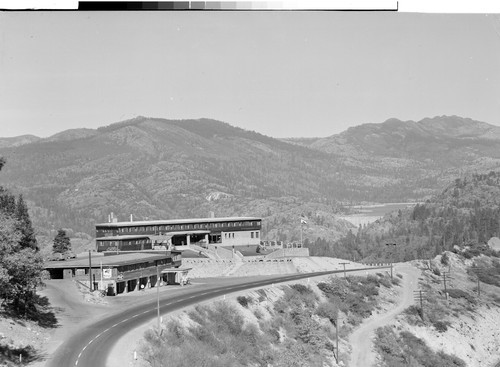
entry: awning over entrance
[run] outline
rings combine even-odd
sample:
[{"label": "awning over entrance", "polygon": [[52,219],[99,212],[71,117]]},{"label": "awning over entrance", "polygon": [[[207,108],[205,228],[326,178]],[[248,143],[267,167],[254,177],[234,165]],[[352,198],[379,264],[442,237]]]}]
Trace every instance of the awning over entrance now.
[{"label": "awning over entrance", "polygon": [[203,230],[192,230],[188,231],[182,231],[168,232],[168,234],[172,236],[177,235],[182,235],[201,234],[209,234],[210,232],[211,231]]},{"label": "awning over entrance", "polygon": [[173,273],[182,273],[186,272],[184,273],[188,274],[186,273],[193,269],[191,268],[185,268],[181,269],[177,268],[173,269],[169,268],[170,269],[165,269],[161,272],[162,274]]},{"label": "awning over entrance", "polygon": [[168,243],[168,242],[172,237],[172,235],[148,235],[147,237],[154,243],[164,243],[162,242]]}]

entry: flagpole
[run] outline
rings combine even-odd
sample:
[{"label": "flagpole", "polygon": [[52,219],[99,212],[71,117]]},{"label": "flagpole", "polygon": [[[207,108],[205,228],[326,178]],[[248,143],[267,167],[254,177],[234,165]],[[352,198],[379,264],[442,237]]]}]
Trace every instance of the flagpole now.
[{"label": "flagpole", "polygon": [[301,249],[303,246],[303,242],[302,227],[302,219],[300,225],[301,242]]}]

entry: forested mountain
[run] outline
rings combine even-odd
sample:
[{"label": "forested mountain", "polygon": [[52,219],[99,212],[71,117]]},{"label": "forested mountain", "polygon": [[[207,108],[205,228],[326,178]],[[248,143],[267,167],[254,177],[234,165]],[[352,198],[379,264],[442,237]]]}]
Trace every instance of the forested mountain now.
[{"label": "forested mountain", "polygon": [[0,176],[0,183],[27,200],[37,233],[53,236],[58,228],[68,228],[94,235],[94,223],[106,221],[110,212],[127,221],[131,213],[136,220],[193,217],[206,217],[211,210],[218,216],[235,215],[254,215],[264,217],[264,234],[274,239],[296,240],[300,237],[299,216],[310,217],[311,228],[304,235],[312,241],[318,238],[337,240],[350,226],[336,219],[336,214],[343,209],[341,203],[421,201],[436,193],[448,182],[462,173],[500,167],[500,144],[498,127],[458,117],[440,117],[415,123],[390,120],[381,124],[368,124],[350,129],[339,135],[323,139],[307,139],[279,140],[251,131],[244,130],[216,120],[169,120],[157,118],[138,117],[96,129],[76,129],[64,131],[49,138],[0,148],[0,157],[6,158],[7,163]]},{"label": "forested mountain", "polygon": [[106,221],[109,213],[114,212],[121,220],[127,220],[131,213],[136,220],[145,219],[193,217],[206,217],[212,210],[217,215],[272,215],[277,206],[296,207],[312,201],[326,206],[329,212],[335,212],[337,194],[346,187],[334,174],[337,161],[330,154],[287,143],[254,132],[246,131],[215,120],[168,120],[140,117],[91,131],[74,131],[14,148],[0,150],[0,154],[9,162],[0,178],[5,185],[20,193],[31,201],[34,220],[39,228],[55,229],[69,227],[92,234],[95,222]]},{"label": "forested mountain", "polygon": [[377,188],[369,192],[359,192],[355,197],[362,197],[366,200],[387,202],[414,199],[415,201],[431,196],[453,179],[467,173],[478,172],[486,172],[500,167],[500,127],[458,116],[439,116],[418,121],[401,121],[397,119],[391,119],[379,124],[371,123],[352,127],[340,134],[325,138],[309,139],[289,139],[288,141],[339,156],[345,169],[356,170],[359,174],[358,179]]},{"label": "forested mountain", "polygon": [[457,179],[438,195],[432,199],[417,205],[413,208],[392,213],[370,225],[358,229],[357,233],[351,232],[331,246],[316,246],[312,251],[317,253],[342,255],[349,258],[380,259],[398,261],[405,261],[413,259],[431,258],[445,250],[451,250],[456,246],[461,247],[486,243],[490,238],[500,236],[500,172],[492,171],[486,174],[476,174]]}]

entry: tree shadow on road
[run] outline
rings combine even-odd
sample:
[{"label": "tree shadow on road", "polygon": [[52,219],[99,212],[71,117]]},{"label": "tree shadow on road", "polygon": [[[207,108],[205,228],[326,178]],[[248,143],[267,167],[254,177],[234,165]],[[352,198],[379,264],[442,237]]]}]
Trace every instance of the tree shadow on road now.
[{"label": "tree shadow on road", "polygon": [[19,308],[14,308],[13,305],[4,305],[4,309],[2,313],[7,317],[11,318],[22,326],[25,326],[23,320],[28,320],[36,322],[40,327],[47,328],[54,328],[59,326],[59,324],[55,314],[54,309],[50,304],[49,299],[46,297],[35,294],[27,304],[22,304]]},{"label": "tree shadow on road", "polygon": [[54,328],[59,326],[58,321],[55,315],[53,307],[51,306],[48,298],[44,296],[35,295],[33,305],[33,307],[29,307],[27,315],[28,319],[38,322],[38,325],[45,328]]}]

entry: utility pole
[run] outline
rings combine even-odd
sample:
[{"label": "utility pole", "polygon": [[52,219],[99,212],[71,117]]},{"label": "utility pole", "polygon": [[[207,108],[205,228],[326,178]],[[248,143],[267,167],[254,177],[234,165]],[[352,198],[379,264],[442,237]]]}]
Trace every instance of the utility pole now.
[{"label": "utility pole", "polygon": [[444,290],[446,294],[447,290],[447,285],[446,281],[448,280],[448,281],[452,279],[448,274],[450,273],[447,272],[443,272],[442,275],[443,279],[442,280],[444,284]]},{"label": "utility pole", "polygon": [[[391,250],[390,268],[391,266],[391,279],[393,279],[393,253]],[[386,246],[394,246],[394,247],[398,244],[394,243],[386,243]]]},{"label": "utility pole", "polygon": [[160,333],[160,326],[161,328],[160,321],[160,310],[159,297],[160,279],[160,275],[158,263],[156,264],[157,270],[157,317],[158,329],[158,333]]},{"label": "utility pole", "polygon": [[343,263],[338,263],[342,265],[343,265],[344,274],[344,278],[346,278],[346,272],[345,265],[349,264],[349,262],[341,262]]},{"label": "utility pole", "polygon": [[448,279],[448,283],[453,278],[448,275],[450,273],[446,272],[443,272],[442,275],[443,279],[442,280],[444,284],[444,290],[446,299],[448,300],[447,285],[447,281]]},{"label": "utility pole", "polygon": [[413,291],[415,301],[420,302],[421,316],[422,320],[424,320],[424,314],[423,301],[426,291],[420,290],[416,290],[418,291]]},{"label": "utility pole", "polygon": [[338,334],[338,318],[337,316],[336,325],[336,354],[337,352],[336,357],[336,361],[338,364],[339,355],[339,351]]},{"label": "utility pole", "polygon": [[336,335],[336,343],[334,355],[337,365],[339,362],[339,333],[338,328],[339,320],[342,319],[338,317],[338,314],[337,317],[335,321]]},{"label": "utility pole", "polygon": [[93,284],[92,273],[91,256],[91,250],[88,251],[89,255],[89,286],[90,292],[93,292]]},{"label": "utility pole", "polygon": [[480,296],[480,278],[478,273],[484,272],[485,271],[489,269],[490,268],[484,267],[471,266],[473,267],[469,268],[475,273],[477,280],[477,285],[478,299]]}]

